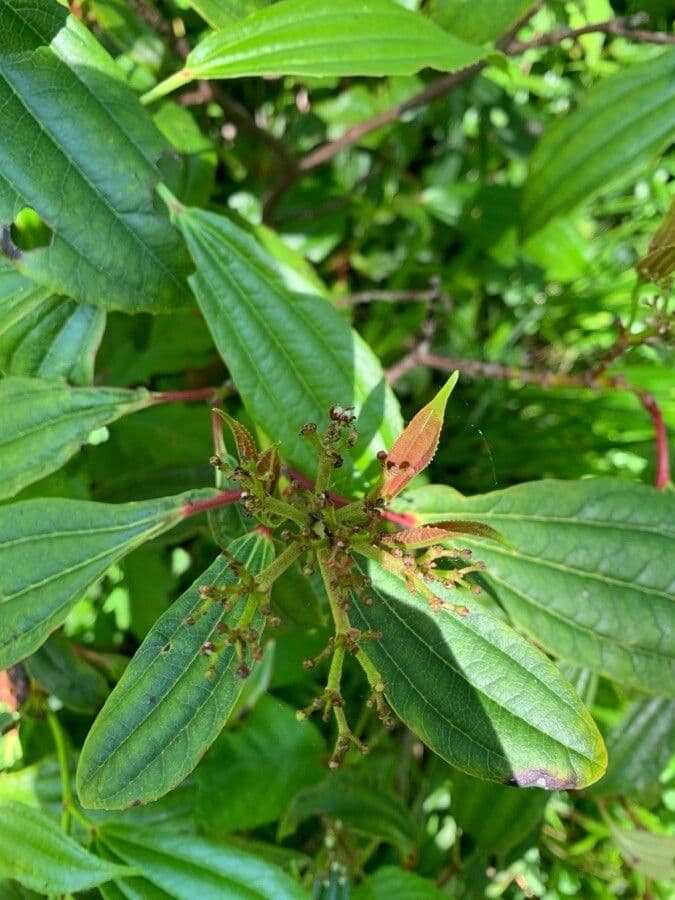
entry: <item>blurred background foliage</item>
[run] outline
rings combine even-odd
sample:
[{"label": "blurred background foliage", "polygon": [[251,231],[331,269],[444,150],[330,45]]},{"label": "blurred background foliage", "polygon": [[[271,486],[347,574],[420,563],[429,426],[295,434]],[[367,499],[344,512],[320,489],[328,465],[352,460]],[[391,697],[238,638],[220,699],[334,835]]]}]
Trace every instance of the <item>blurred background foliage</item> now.
[{"label": "blurred background foliage", "polygon": [[[334,301],[388,367],[407,418],[433,395],[444,374],[407,356],[423,342],[426,354],[451,360],[464,374],[450,401],[442,446],[428,475],[471,494],[545,477],[571,479],[607,475],[653,483],[655,476],[654,423],[630,389],[555,385],[558,376],[617,376],[654,397],[667,423],[675,418],[667,290],[637,278],[636,268],[674,197],[675,158],[671,152],[650,153],[637,170],[618,159],[610,178],[530,232],[522,194],[540,137],[581,109],[594,89],[635,66],[649,65],[664,48],[599,32],[578,39],[526,50],[353,142],[297,177],[292,162],[421,90],[435,74],[381,79],[247,79],[199,85],[152,108],[156,123],[177,150],[181,199],[216,210],[231,210],[251,224],[286,265],[311,264]],[[476,781],[449,769],[403,728],[376,738],[369,756],[329,779],[316,759],[326,750],[321,725],[299,731],[293,712],[317,693],[317,674],[303,670],[301,660],[326,642],[321,603],[292,571],[278,584],[275,600],[284,618],[255,684],[247,685],[244,713],[216,742],[191,780],[154,806],[125,814],[124,821],[203,833],[271,859],[315,885],[315,896],[366,900],[450,897],[673,897],[675,827],[675,713],[672,702],[642,697],[584,671],[569,672],[617,753],[615,766],[597,787],[581,794],[516,791]],[[204,522],[193,521],[131,554],[70,615],[63,639],[53,639],[29,667],[30,677],[61,702],[71,746],[79,746],[96,708],[153,622],[208,563],[214,549]],[[66,467],[21,494],[121,501],[176,493],[211,482],[211,434],[203,407],[171,404],[150,409],[103,429]],[[199,316],[187,311],[168,317],[110,313],[94,371],[97,383],[168,390],[216,384],[228,377]],[[265,5],[264,0],[145,2],[82,0],[73,8],[108,49],[138,93],[176,69],[214,12],[237,17]],[[23,708],[19,731],[8,686],[3,684],[0,793],[57,811],[60,790],[48,725]],[[673,33],[673,9],[668,0],[548,0],[517,33],[523,42],[552,31],[645,12],[643,27]],[[477,2],[465,38],[492,41],[513,25],[515,4]],[[467,0],[406,1],[460,35]],[[18,225],[24,247],[39,239],[39,226],[27,216]],[[508,375],[513,368],[539,373],[531,385]],[[639,847],[642,827],[665,840]],[[348,683],[359,698],[364,688],[353,670]],[[363,731],[372,713],[364,706]]]}]

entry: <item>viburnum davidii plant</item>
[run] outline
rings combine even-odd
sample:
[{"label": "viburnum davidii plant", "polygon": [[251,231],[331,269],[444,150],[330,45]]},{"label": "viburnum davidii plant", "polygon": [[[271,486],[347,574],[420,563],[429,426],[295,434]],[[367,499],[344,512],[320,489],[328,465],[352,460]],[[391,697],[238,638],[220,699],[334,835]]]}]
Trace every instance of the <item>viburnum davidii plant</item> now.
[{"label": "viburnum davidii plant", "polygon": [[[350,747],[365,755],[369,746],[354,733],[341,688],[345,657],[355,657],[368,683],[366,705],[373,707],[384,728],[393,728],[398,717],[437,754],[468,773],[507,784],[551,789],[580,788],[600,778],[606,766],[606,750],[593,720],[576,693],[546,656],[482,606],[479,574],[486,568],[461,541],[467,535],[499,542],[502,536],[477,520],[436,520],[426,525],[413,509],[401,514],[391,509],[392,502],[431,461],[438,445],[447,399],[457,380],[456,372],[431,402],[418,412],[390,448],[375,455],[381,473],[365,496],[349,500],[334,491],[334,479],[359,439],[353,407],[331,406],[326,427],[314,422],[304,423],[298,433],[317,458],[313,481],[282,464],[276,444],[260,450],[246,426],[218,408],[214,410],[217,451],[212,460],[221,481],[233,486],[210,499],[187,502],[182,517],[238,503],[251,529],[223,549],[214,563],[156,623],[106,703],[84,744],[78,770],[78,793],[85,807],[119,808],[153,801],[186,777],[222,727],[262,655],[261,638],[281,622],[270,601],[274,582],[297,561],[305,578],[319,574],[334,629],[322,651],[302,663],[308,670],[328,661],[326,687],[297,713],[302,720],[316,713],[335,722],[335,743],[327,765],[337,769]],[[239,460],[228,463],[219,426],[222,420],[230,427]]]},{"label": "viburnum davidii plant", "polygon": [[108,900],[372,900],[660,896],[673,875],[672,748],[675,741],[675,531],[666,424],[675,409],[669,376],[675,210],[668,146],[675,127],[673,18],[660,2],[633,16],[623,0],[567,3],[517,0],[0,0],[0,900],[99,893]]}]

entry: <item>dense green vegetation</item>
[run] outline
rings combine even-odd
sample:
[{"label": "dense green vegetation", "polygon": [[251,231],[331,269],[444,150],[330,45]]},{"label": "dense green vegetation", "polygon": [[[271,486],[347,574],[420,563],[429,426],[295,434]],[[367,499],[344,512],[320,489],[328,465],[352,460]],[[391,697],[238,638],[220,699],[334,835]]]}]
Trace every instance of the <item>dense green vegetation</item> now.
[{"label": "dense green vegetation", "polygon": [[667,437],[675,414],[671,298],[675,266],[675,37],[668,2],[481,0],[76,0],[0,1],[0,898],[51,897],[414,900],[495,897],[671,897],[675,875],[675,517]]}]

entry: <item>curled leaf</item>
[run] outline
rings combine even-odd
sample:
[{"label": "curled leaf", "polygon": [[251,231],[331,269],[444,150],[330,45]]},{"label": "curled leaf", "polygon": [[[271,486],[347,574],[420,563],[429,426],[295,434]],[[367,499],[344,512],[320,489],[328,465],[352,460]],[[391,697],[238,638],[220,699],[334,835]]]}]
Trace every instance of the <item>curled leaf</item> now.
[{"label": "curled leaf", "polygon": [[394,443],[386,458],[384,479],[380,491],[380,496],[386,499],[391,499],[401,492],[414,477],[426,468],[433,458],[438,446],[447,401],[458,379],[459,372],[454,372],[431,402],[421,409],[414,417]]}]

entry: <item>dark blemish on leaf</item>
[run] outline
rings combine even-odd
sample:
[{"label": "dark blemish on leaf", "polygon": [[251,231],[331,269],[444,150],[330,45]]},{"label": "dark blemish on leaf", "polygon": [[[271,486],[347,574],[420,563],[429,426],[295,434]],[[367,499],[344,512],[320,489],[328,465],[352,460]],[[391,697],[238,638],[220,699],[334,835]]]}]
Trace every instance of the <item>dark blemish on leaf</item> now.
[{"label": "dark blemish on leaf", "polygon": [[154,705],[157,701],[157,697],[155,695],[151,695],[150,697],[149,695],[148,701],[150,705]]},{"label": "dark blemish on leaf", "polygon": [[168,653],[172,649],[172,645],[171,642],[167,642],[162,648],[161,651],[163,653]]},{"label": "dark blemish on leaf", "polygon": [[575,789],[578,784],[577,778],[573,775],[568,778],[563,778],[555,775],[542,769],[534,769],[519,773],[515,773],[507,779],[504,783],[508,785],[523,787],[535,787],[547,790],[560,790]]},{"label": "dark blemish on leaf", "polygon": [[133,807],[138,807],[142,805],[142,801],[139,799],[137,799],[133,801],[131,805]]},{"label": "dark blemish on leaf", "polygon": [[11,260],[20,260],[23,254],[13,241],[11,235],[10,227],[6,225],[0,228],[0,252],[6,257]]}]

